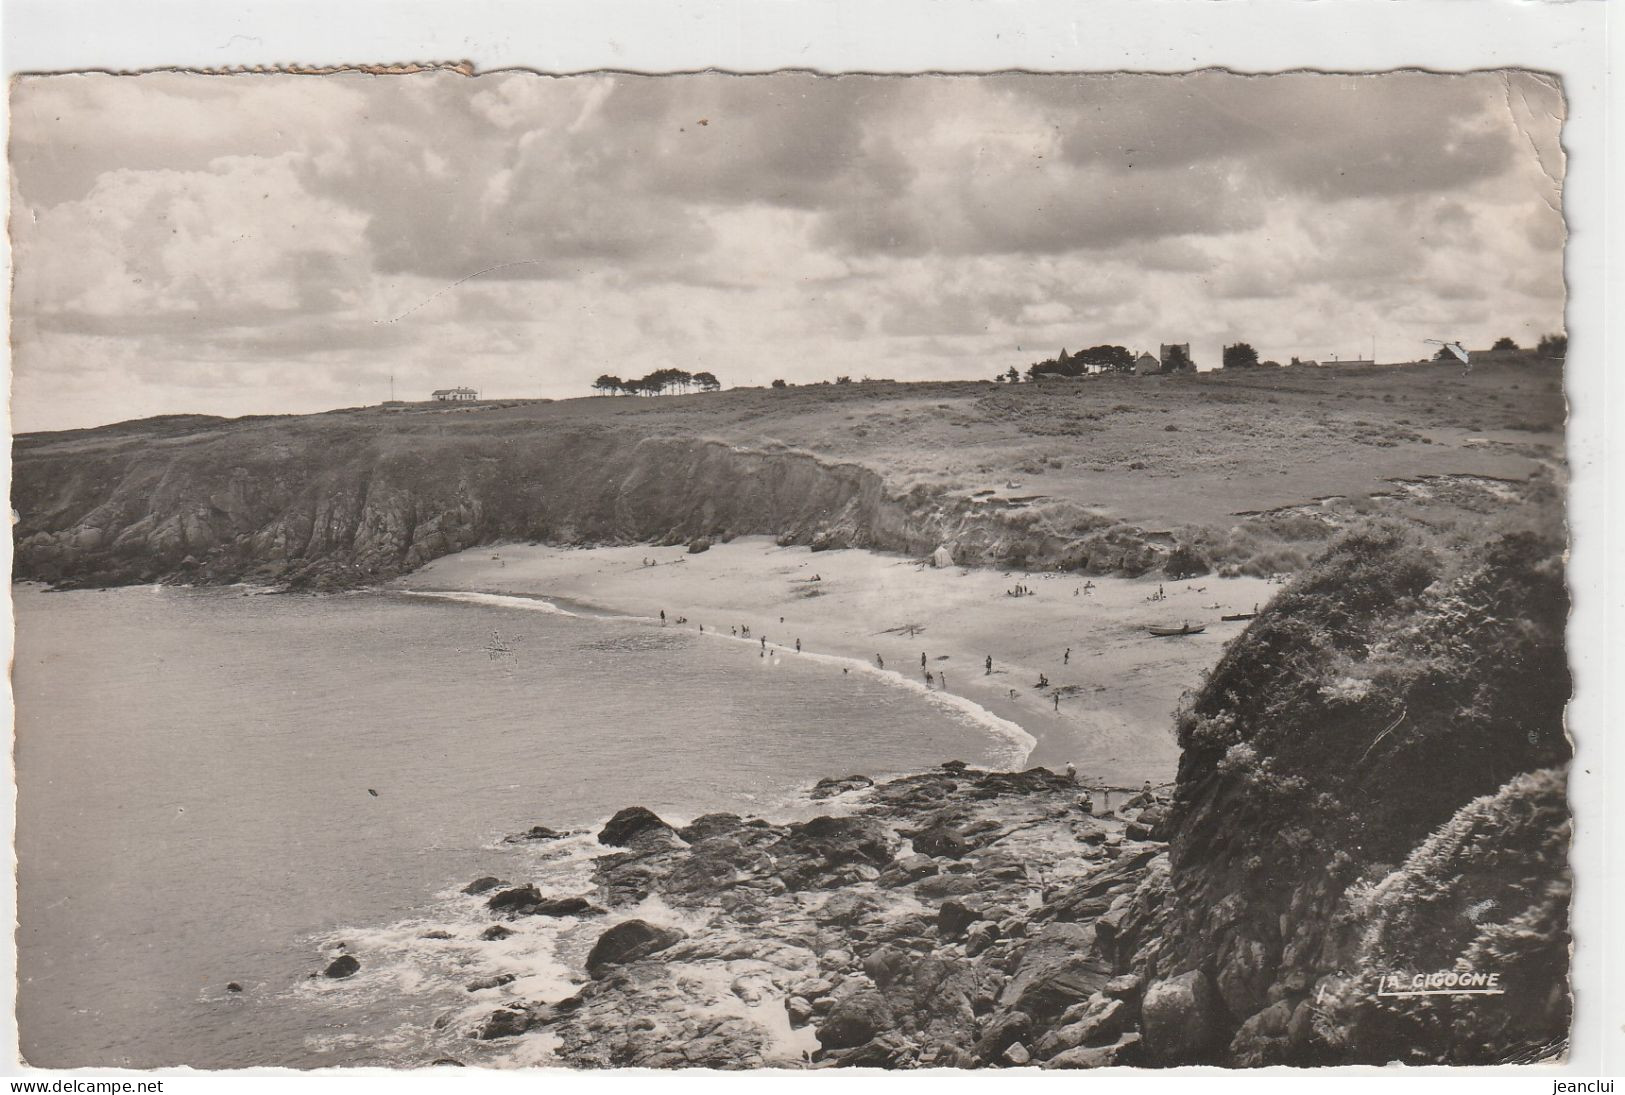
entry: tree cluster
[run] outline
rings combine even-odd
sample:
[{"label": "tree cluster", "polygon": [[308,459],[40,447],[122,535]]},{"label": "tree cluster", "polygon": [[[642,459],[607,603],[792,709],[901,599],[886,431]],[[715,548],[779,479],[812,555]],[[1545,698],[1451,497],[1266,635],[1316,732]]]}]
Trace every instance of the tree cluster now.
[{"label": "tree cluster", "polygon": [[1063,347],[1059,356],[1032,364],[1027,371],[1028,378],[1034,380],[1041,375],[1055,375],[1073,377],[1100,372],[1132,373],[1136,357],[1127,348],[1116,345],[1098,345],[1072,355]]},{"label": "tree cluster", "polygon": [[1239,342],[1233,345],[1224,346],[1222,354],[1222,366],[1226,369],[1259,367],[1259,357],[1256,351],[1249,343]]},{"label": "tree cluster", "polygon": [[705,371],[694,373],[674,368],[657,369],[641,378],[624,380],[611,374],[603,374],[592,385],[595,392],[602,394],[625,395],[658,395],[670,393],[686,393],[697,389],[703,392],[713,392],[721,389],[721,383],[712,373]]}]

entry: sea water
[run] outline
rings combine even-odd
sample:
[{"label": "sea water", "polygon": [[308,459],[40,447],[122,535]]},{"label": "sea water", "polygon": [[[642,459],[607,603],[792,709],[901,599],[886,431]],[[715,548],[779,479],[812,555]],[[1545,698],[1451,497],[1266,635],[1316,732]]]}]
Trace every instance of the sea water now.
[{"label": "sea water", "polygon": [[[778,650],[660,622],[577,614],[542,601],[369,592],[319,597],[151,587],[61,593],[17,586],[16,719],[19,1017],[22,1054],[40,1067],[420,1065],[446,1054],[474,1063],[546,1063],[546,1039],[475,1044],[467,1033],[501,1002],[567,992],[596,929],[591,921],[517,922],[517,935],[494,943],[478,938],[491,917],[459,888],[485,873],[555,892],[587,892],[593,825],[624,805],[641,804],[679,821],[711,810],[772,814],[819,776],[903,771],[954,758],[985,765],[1019,764],[1031,739],[973,709],[841,660]],[[501,839],[538,823],[579,834],[560,842],[512,845]],[[340,952],[357,956],[362,971],[343,982],[313,976]],[[522,975],[513,984],[470,993],[467,984],[504,971]]]}]

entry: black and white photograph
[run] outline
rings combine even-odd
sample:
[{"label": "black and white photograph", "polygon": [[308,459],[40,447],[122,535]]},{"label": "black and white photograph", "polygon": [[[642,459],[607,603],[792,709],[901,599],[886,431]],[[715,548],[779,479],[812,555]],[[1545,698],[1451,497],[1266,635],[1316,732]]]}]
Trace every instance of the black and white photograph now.
[{"label": "black and white photograph", "polygon": [[32,72],[9,83],[17,1054],[26,1069],[1045,1070],[1563,1064],[1574,1020],[1570,766],[1586,728],[1572,724],[1570,532],[1565,81],[1530,67],[1352,72],[560,73],[362,59],[344,70]]}]

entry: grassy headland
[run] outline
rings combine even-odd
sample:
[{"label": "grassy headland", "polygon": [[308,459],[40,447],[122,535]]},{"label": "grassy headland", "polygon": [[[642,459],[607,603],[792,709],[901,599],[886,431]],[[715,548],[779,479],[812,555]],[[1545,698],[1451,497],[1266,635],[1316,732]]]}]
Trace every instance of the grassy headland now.
[{"label": "grassy headland", "polygon": [[15,443],[16,577],[75,585],[238,579],[334,588],[403,574],[438,556],[490,542],[647,543],[765,533],[788,543],[867,547],[920,555],[950,543],[957,561],[1106,574],[1269,573],[1297,569],[1349,520],[1384,511],[1440,522],[1504,507],[1530,479],[1560,464],[1564,405],[1559,371],[1545,366],[1488,366],[1465,376],[1451,365],[1280,369],[1164,377],[1101,377],[1007,386],[987,382],[821,385],[678,396],[367,407],[317,415],[223,420],[188,415],[18,438]]}]

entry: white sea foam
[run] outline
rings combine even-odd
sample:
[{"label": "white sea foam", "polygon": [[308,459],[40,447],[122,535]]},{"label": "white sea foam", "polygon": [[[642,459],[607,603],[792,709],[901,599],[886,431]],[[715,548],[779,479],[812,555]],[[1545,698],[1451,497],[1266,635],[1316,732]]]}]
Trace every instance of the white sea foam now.
[{"label": "white sea foam", "polygon": [[448,591],[406,590],[402,592],[408,596],[484,605],[505,607],[575,618],[579,615],[542,598],[468,591]]}]

